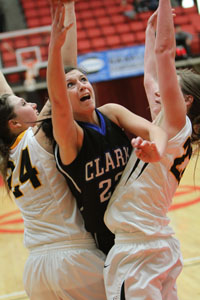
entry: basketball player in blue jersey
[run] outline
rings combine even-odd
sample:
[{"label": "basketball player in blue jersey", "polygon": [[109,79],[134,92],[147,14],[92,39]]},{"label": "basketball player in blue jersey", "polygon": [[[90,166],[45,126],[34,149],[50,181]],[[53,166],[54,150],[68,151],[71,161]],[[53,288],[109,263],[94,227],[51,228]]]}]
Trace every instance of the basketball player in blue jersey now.
[{"label": "basketball player in blue jersey", "polygon": [[[106,300],[103,278],[103,268],[105,256],[96,246],[94,239],[86,230],[80,212],[63,176],[57,170],[53,152],[53,146],[42,130],[38,130],[36,123],[38,119],[44,115],[44,111],[38,116],[36,104],[27,102],[23,99],[13,94],[2,73],[0,73],[0,94],[5,93],[0,96],[0,170],[9,189],[13,193],[17,205],[21,211],[24,222],[24,243],[30,252],[24,271],[24,288],[30,300],[89,300]],[[67,22],[74,22],[74,2],[65,4]],[[74,43],[75,48],[67,48],[65,54],[65,62],[73,62],[76,47]],[[72,32],[74,38],[75,23],[73,28],[69,31],[68,40]],[[47,106],[43,110],[49,110]]]},{"label": "basketball player in blue jersey", "polygon": [[177,300],[176,280],[182,269],[182,259],[178,240],[173,237],[174,232],[170,225],[167,213],[178,185],[191,156],[192,152],[191,142],[199,144],[200,135],[196,128],[200,120],[200,76],[191,72],[185,72],[177,76],[175,65],[175,52],[176,48],[173,19],[170,0],[160,0],[158,9],[149,20],[146,31],[145,66],[145,85],[148,98],[149,97],[152,116],[157,118],[153,121],[163,128],[168,135],[168,143],[165,153],[159,162],[145,163],[140,159],[141,144],[142,140],[134,140],[133,144],[136,149],[133,151],[119,183],[110,200],[104,219],[107,226],[115,235],[115,245],[110,251],[105,262],[104,277],[107,299],[164,300]]},{"label": "basketball player in blue jersey", "polygon": [[58,167],[65,177],[69,186],[76,198],[85,223],[86,229],[94,235],[98,246],[104,253],[108,253],[114,242],[114,235],[108,230],[103,221],[103,216],[112,193],[121,176],[122,172],[126,165],[131,152],[130,143],[124,132],[124,129],[147,140],[143,142],[143,159],[147,161],[158,161],[162,155],[164,151],[167,138],[163,130],[144,119],[132,113],[122,106],[115,104],[107,104],[97,109],[95,106],[95,97],[93,88],[84,73],[76,68],[72,68],[65,75],[61,57],[61,48],[62,44],[65,39],[66,29],[63,25],[64,13],[63,6],[59,4],[56,11],[52,28],[51,37],[49,48],[49,56],[47,74],[48,91],[52,107],[54,136],[57,143],[55,150],[55,155]]}]

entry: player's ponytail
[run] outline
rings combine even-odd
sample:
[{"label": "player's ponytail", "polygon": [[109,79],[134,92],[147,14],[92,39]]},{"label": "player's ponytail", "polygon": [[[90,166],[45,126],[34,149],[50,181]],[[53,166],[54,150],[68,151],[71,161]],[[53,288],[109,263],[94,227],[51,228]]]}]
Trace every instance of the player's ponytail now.
[{"label": "player's ponytail", "polygon": [[13,142],[15,137],[11,134],[10,129],[9,131],[8,121],[14,117],[15,117],[15,114],[12,107],[7,100],[10,95],[11,94],[4,94],[0,96],[0,172],[3,178],[6,188],[7,186],[7,182],[6,180],[8,163],[10,147],[11,146]]},{"label": "player's ponytail", "polygon": [[181,69],[183,70],[178,70],[177,73],[180,79],[180,86],[182,91],[184,95],[190,95],[193,97],[193,101],[191,106],[187,113],[187,114],[191,121],[193,130],[191,139],[193,144],[194,142],[196,145],[200,145],[200,128],[199,130],[200,122],[200,75],[189,69]]},{"label": "player's ponytail", "polygon": [[53,135],[52,119],[51,116],[51,109],[50,107],[49,111],[44,114],[44,118],[36,123],[39,123],[38,128],[35,134],[36,135],[40,129],[45,133],[45,135],[53,145],[54,140],[55,142]]}]

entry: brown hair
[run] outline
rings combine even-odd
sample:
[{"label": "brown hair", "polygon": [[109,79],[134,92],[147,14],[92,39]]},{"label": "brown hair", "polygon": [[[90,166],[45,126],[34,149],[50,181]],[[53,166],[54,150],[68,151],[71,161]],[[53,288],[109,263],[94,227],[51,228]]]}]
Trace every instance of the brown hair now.
[{"label": "brown hair", "polygon": [[177,73],[180,79],[180,86],[182,91],[184,95],[189,95],[193,96],[193,101],[191,106],[187,114],[191,121],[192,125],[192,136],[191,138],[192,142],[200,146],[200,75],[196,73],[193,70],[189,69],[181,69],[177,71]]},{"label": "brown hair", "polygon": [[11,132],[8,125],[8,121],[13,118],[17,116],[14,112],[14,107],[9,104],[8,99],[12,94],[4,94],[0,96],[0,172],[3,177],[4,182],[7,188],[6,176],[7,174],[7,169],[8,161],[9,157],[10,147],[15,139],[15,137]]}]

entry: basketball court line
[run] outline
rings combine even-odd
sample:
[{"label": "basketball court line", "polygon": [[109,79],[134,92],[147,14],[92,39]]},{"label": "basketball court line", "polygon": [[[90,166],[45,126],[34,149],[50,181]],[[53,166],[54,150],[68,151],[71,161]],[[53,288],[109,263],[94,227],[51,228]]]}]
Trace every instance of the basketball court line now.
[{"label": "basketball court line", "polygon": [[184,259],[184,265],[182,266],[188,266],[186,267],[190,266],[200,264],[200,256],[196,257],[190,258],[187,259]]},{"label": "basketball court line", "polygon": [[21,291],[19,292],[14,292],[10,294],[7,294],[0,296],[0,299],[7,299],[11,300],[11,299],[15,300],[13,299],[17,300],[28,299],[26,294],[25,291]]}]

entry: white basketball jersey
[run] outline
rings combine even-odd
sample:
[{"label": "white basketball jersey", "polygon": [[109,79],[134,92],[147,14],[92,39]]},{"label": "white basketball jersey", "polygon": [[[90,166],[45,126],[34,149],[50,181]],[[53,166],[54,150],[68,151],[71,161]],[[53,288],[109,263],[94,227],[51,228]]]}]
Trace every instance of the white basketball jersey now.
[{"label": "white basketball jersey", "polygon": [[49,243],[58,243],[69,240],[77,240],[91,238],[90,234],[85,230],[83,222],[75,201],[69,189],[63,176],[57,170],[54,156],[43,149],[36,140],[31,127],[19,136],[12,148],[8,165],[8,183],[11,188],[16,200],[16,202],[22,214],[24,221],[24,242],[26,247],[30,248]]},{"label": "white basketball jersey", "polygon": [[168,226],[169,220],[167,213],[178,185],[191,156],[192,151],[190,141],[191,131],[192,133],[191,122],[187,116],[185,126],[176,136],[169,140],[165,154],[161,161],[154,163],[145,163],[141,160],[137,158],[134,151],[133,152],[124,171],[120,181],[111,198],[104,218],[107,227],[114,233],[133,232],[137,231],[142,232],[147,235],[158,236],[167,236],[173,234],[173,230]]}]

